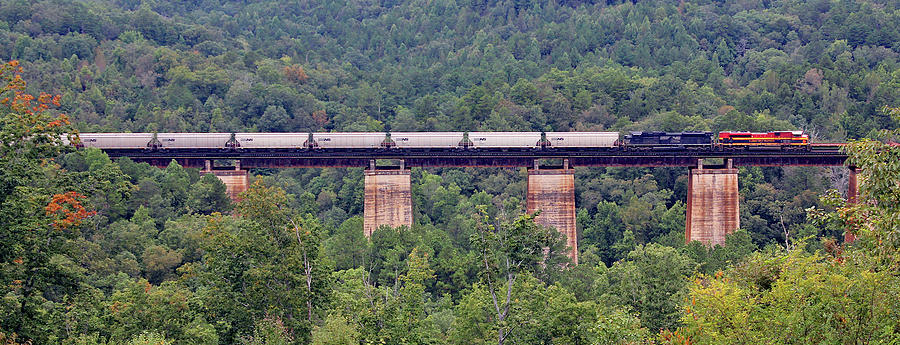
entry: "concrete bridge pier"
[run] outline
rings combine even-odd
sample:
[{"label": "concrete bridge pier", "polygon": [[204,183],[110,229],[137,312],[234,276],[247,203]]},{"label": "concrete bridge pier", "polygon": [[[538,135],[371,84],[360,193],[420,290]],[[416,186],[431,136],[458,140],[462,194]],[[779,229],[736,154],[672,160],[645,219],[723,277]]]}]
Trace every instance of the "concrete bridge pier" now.
[{"label": "concrete bridge pier", "polygon": [[541,169],[536,165],[528,171],[526,205],[527,213],[542,212],[534,219],[538,224],[553,227],[565,235],[568,248],[568,255],[571,259],[573,264],[578,265],[578,253],[574,187],[574,169],[569,168],[567,158],[560,169]]},{"label": "concrete bridge pier", "polygon": [[698,159],[697,167],[690,167],[688,183],[685,239],[687,243],[696,240],[710,246],[725,244],[725,236],[740,227],[738,180],[738,170],[734,168],[730,159],[726,159],[724,168],[703,168],[702,159]]},{"label": "concrete bridge pier", "polygon": [[412,226],[412,220],[411,177],[410,170],[405,168],[402,163],[399,167],[384,168],[378,169],[373,159],[365,172],[364,187],[364,234],[368,239],[379,226],[386,225],[391,227]]},{"label": "concrete bridge pier", "polygon": [[249,175],[247,170],[241,169],[240,160],[236,160],[234,169],[228,169],[218,170],[213,168],[211,160],[205,160],[204,165],[204,169],[200,171],[201,175],[204,174],[211,173],[222,181],[226,186],[226,192],[232,200],[237,201],[239,194],[247,190],[249,186]]}]

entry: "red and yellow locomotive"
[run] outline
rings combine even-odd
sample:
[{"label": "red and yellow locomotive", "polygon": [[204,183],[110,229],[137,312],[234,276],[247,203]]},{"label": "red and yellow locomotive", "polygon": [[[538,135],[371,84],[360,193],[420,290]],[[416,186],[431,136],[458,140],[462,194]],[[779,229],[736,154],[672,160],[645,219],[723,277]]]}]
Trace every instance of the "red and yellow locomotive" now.
[{"label": "red and yellow locomotive", "polygon": [[776,131],[772,132],[761,133],[745,132],[719,132],[718,143],[725,149],[758,147],[783,148],[809,149],[810,145],[809,136],[801,131]]}]

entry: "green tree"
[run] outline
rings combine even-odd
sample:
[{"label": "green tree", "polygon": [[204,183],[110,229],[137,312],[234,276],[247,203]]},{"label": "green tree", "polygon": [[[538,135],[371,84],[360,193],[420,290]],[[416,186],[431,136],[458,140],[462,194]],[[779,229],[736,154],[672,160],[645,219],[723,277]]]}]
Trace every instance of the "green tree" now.
[{"label": "green tree", "polygon": [[188,189],[191,185],[191,181],[189,173],[179,164],[173,159],[166,168],[160,185],[162,194],[165,200],[170,200],[173,212],[181,211],[183,206],[187,203]]},{"label": "green tree", "polygon": [[275,316],[267,315],[266,317],[256,321],[253,334],[241,338],[241,344],[248,345],[290,345],[294,340],[290,330],[284,324],[283,320]]},{"label": "green tree", "polygon": [[[562,240],[558,232],[535,223],[532,215],[519,216],[515,221],[497,226],[490,223],[483,207],[480,214],[482,218],[478,224],[476,233],[471,236],[472,245],[478,254],[481,267],[480,276],[491,302],[497,343],[503,345],[523,320],[515,317],[516,309],[512,308],[514,303],[513,296],[514,285],[521,274],[528,274],[541,271],[541,265],[554,266],[560,259],[544,257],[545,248],[559,247]],[[550,251],[561,257],[561,251]]]},{"label": "green tree", "polygon": [[640,245],[628,254],[625,259],[614,264],[609,270],[609,288],[603,298],[608,299],[619,305],[626,306],[640,315],[641,325],[651,330],[672,328],[678,325],[680,317],[680,306],[687,291],[688,278],[693,274],[696,264],[692,259],[672,248],[652,243],[644,246]]},{"label": "green tree", "polygon": [[[586,247],[593,244],[598,247],[600,257],[603,262],[609,265],[621,258],[627,253],[618,253],[613,246],[620,240],[625,229],[622,219],[621,208],[613,202],[602,201],[597,204],[597,212],[592,219],[585,219],[581,243]],[[628,252],[632,249],[628,247]]]},{"label": "green tree", "polygon": [[128,207],[127,200],[131,197],[135,187],[129,180],[128,176],[122,171],[119,165],[112,162],[105,152],[95,148],[87,148],[82,150],[78,150],[67,154],[59,160],[60,166],[70,172],[66,177],[74,188],[89,196],[89,201],[99,215],[112,220],[118,220],[130,214]]},{"label": "green tree", "polygon": [[113,293],[106,305],[108,313],[105,317],[106,328],[102,332],[109,335],[109,340],[114,343],[123,342],[138,336],[147,331],[155,332],[177,343],[206,344],[217,344],[219,339],[213,326],[207,322],[203,314],[203,301],[195,294],[174,282],[167,282],[157,286],[152,285],[147,281],[142,279],[137,281],[130,281]]},{"label": "green tree", "polygon": [[853,343],[865,338],[870,343],[891,343],[900,340],[891,330],[896,321],[898,306],[894,296],[897,292],[897,278],[887,273],[867,270],[855,264],[839,263],[830,258],[797,250],[773,254],[756,254],[740,265],[724,274],[702,277],[690,287],[690,305],[685,306],[680,333],[691,338],[695,344],[803,343]]},{"label": "green tree", "polygon": [[204,257],[202,270],[198,277],[204,288],[204,298],[215,315],[223,338],[232,341],[251,332],[255,321],[266,316],[279,318],[294,336],[294,342],[307,342],[314,321],[318,320],[317,310],[324,309],[328,296],[326,291],[329,266],[321,259],[322,231],[316,220],[296,215],[290,207],[290,196],[277,187],[266,187],[258,181],[243,193],[235,209],[241,216],[235,218],[214,214],[210,219],[204,233]]},{"label": "green tree", "polygon": [[158,284],[167,278],[171,277],[175,273],[175,269],[182,263],[182,255],[178,252],[161,245],[154,245],[148,247],[143,251],[142,258],[145,273],[148,280],[154,283]]},{"label": "green tree", "polygon": [[152,332],[145,332],[132,338],[123,344],[130,345],[171,345],[174,343],[168,340],[162,335]]},{"label": "green tree", "polygon": [[[629,344],[646,338],[647,330],[640,327],[638,319],[621,309],[604,307],[593,301],[578,302],[573,293],[558,285],[546,286],[528,273],[522,273],[512,287],[511,310],[516,311],[508,315],[506,323],[515,327],[505,340],[509,342],[556,344]],[[496,333],[503,327],[495,321],[495,311],[487,285],[476,283],[469,292],[461,298],[456,308],[456,317],[453,330],[450,335],[450,342],[456,344],[488,344],[497,342]]]},{"label": "green tree", "polygon": [[261,130],[269,132],[283,132],[288,130],[288,122],[291,120],[284,107],[271,105],[266,107],[265,111],[259,119],[259,123],[258,126]]},{"label": "green tree", "polygon": [[428,253],[421,253],[414,248],[407,259],[408,270],[400,279],[402,286],[399,290],[398,306],[392,331],[394,335],[393,340],[406,344],[426,344],[435,342],[433,338],[437,334],[430,334],[433,329],[427,322],[425,305],[427,296],[425,292],[425,282],[434,279],[433,270],[429,267]]},{"label": "green tree", "polygon": [[77,140],[66,116],[50,111],[51,107],[59,104],[59,98],[44,94],[36,98],[24,92],[26,85],[17,61],[0,64],[0,142],[0,278],[4,299],[0,306],[0,333],[18,336],[27,341],[46,344],[57,331],[49,319],[61,311],[58,304],[66,296],[75,295],[80,288],[81,274],[72,267],[67,242],[74,238],[81,222],[92,214],[82,203],[85,197],[66,184],[65,172],[50,160],[65,151],[68,144]]},{"label": "green tree", "polygon": [[726,236],[725,244],[710,247],[698,241],[694,241],[688,244],[684,249],[685,254],[689,256],[700,265],[698,271],[705,274],[714,274],[719,271],[724,270],[731,266],[739,263],[746,257],[757,250],[757,246],[753,243],[749,233],[740,229]]},{"label": "green tree", "polygon": [[527,79],[523,78],[518,80],[511,90],[511,99],[518,104],[523,105],[532,105],[537,103],[538,97],[538,89],[530,82]]},{"label": "green tree", "polygon": [[231,200],[226,193],[226,186],[222,181],[212,174],[204,174],[201,179],[192,185],[188,194],[187,207],[199,213],[206,214],[210,214],[213,212],[224,212],[229,210],[231,205]]},{"label": "green tree", "polygon": [[341,224],[332,236],[325,241],[325,250],[328,256],[334,262],[336,270],[341,270],[362,267],[365,262],[365,256],[368,249],[368,240],[363,233],[363,218],[357,216],[346,220]]},{"label": "green tree", "polygon": [[313,330],[312,337],[312,344],[317,345],[352,345],[359,344],[360,338],[360,334],[354,325],[349,323],[346,319],[339,315],[329,315],[326,319],[324,325]]}]

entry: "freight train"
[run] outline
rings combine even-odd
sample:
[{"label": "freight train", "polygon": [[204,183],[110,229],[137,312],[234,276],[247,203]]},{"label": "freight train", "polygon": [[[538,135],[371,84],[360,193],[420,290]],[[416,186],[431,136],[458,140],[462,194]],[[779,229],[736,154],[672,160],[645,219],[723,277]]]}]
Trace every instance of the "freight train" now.
[{"label": "freight train", "polygon": [[741,132],[719,132],[717,136],[710,132],[632,132],[621,137],[618,132],[417,132],[293,133],[81,133],[79,146],[113,150],[243,150],[247,151],[314,150],[407,150],[413,151],[470,150],[531,151],[537,150],[576,151],[585,149],[631,151],[660,150],[704,150],[709,151],[747,149],[809,150],[810,144],[809,136],[801,131],[777,131],[761,133]]}]

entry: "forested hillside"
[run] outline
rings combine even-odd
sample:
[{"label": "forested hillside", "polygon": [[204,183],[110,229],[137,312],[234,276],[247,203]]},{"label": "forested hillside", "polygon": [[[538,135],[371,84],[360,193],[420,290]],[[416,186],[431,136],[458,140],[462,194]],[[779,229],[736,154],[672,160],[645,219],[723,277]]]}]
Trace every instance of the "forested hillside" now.
[{"label": "forested hillside", "polygon": [[[379,230],[368,240],[362,234],[363,170],[359,169],[252,170],[254,185],[234,204],[217,178],[172,163],[165,170],[62,145],[59,134],[93,131],[143,132],[316,131],[454,131],[805,130],[815,142],[896,138],[900,92],[900,1],[887,1],[551,1],[407,0],[299,1],[7,0],[0,2],[0,116],[0,344],[446,344],[621,344],[854,343],[889,343],[898,341],[897,208],[899,200],[896,147],[865,140],[848,148],[855,165],[863,167],[863,203],[844,205],[845,168],[740,168],[741,229],[716,249],[684,242],[686,170],[675,168],[578,168],[575,173],[580,266],[566,266],[558,233],[535,226],[524,212],[525,171],[512,169],[413,169],[414,227]],[[860,235],[852,246],[841,242],[846,228]]]}]

